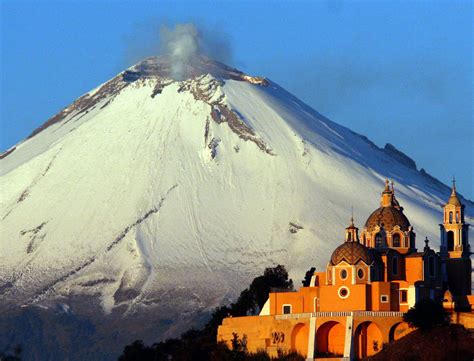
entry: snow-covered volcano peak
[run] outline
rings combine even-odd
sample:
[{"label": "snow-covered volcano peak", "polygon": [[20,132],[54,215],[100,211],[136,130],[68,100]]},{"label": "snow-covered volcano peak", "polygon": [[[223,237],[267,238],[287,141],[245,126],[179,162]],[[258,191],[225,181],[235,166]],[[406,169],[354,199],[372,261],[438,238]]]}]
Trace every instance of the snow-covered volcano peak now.
[{"label": "snow-covered volcano peak", "polygon": [[[439,245],[437,225],[442,218],[440,205],[449,198],[451,189],[417,168],[415,162],[392,146],[381,149],[364,137],[329,120],[271,81],[250,77],[239,71],[205,58],[192,65],[193,76],[180,81],[171,79],[169,57],[154,57],[146,59],[79,98],[33,132],[30,137],[1,155],[0,164],[0,291],[4,304],[48,307],[57,302],[69,302],[72,312],[80,312],[75,300],[92,299],[105,311],[124,318],[137,312],[150,316],[145,323],[129,317],[120,328],[126,336],[131,329],[165,338],[185,330],[203,313],[211,310],[219,303],[232,298],[266,267],[278,264],[285,264],[293,277],[301,277],[311,266],[323,269],[330,254],[340,242],[353,204],[356,218],[360,225],[378,205],[385,178],[395,179],[398,199],[419,238],[430,237],[434,245]],[[467,222],[472,221],[473,204],[465,199]],[[144,335],[135,333],[129,342]]]},{"label": "snow-covered volcano peak", "polygon": [[[107,107],[114,98],[127,87],[134,88],[153,85],[153,90],[150,95],[153,98],[163,90],[163,88],[174,83],[180,83],[178,90],[180,93],[185,89],[192,92],[196,100],[210,101],[213,96],[209,91],[216,90],[223,85],[225,80],[231,80],[242,81],[262,86],[268,86],[268,82],[265,78],[251,76],[224,64],[201,55],[194,57],[192,61],[183,65],[185,69],[184,73],[189,75],[188,79],[180,80],[173,79],[173,66],[172,59],[166,55],[148,57],[122,72],[115,77],[82,96],[34,130],[26,139],[30,139],[51,126],[59,123],[64,124],[74,118],[78,120],[85,117],[89,112]],[[19,147],[22,143],[9,149],[0,155],[0,159],[5,158]]]}]

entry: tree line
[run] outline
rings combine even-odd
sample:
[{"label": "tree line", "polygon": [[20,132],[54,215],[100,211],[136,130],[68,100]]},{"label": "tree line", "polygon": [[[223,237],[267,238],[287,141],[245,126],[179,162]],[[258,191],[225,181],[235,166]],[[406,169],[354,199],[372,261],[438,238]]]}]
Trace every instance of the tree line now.
[{"label": "tree line", "polygon": [[[256,277],[252,282],[249,287],[242,291],[236,302],[229,305],[216,308],[210,319],[201,330],[190,330],[182,334],[180,338],[170,339],[148,346],[139,340],[125,347],[119,361],[219,361],[229,360],[242,361],[246,360],[259,361],[273,360],[264,352],[252,354],[248,352],[246,338],[239,338],[237,334],[233,334],[232,347],[228,348],[224,343],[217,342],[217,329],[225,317],[233,317],[257,315],[264,305],[272,289],[278,289],[288,291],[293,290],[293,281],[289,278],[288,273],[284,266],[279,265],[272,268],[266,268],[262,276]],[[297,354],[280,354],[275,360],[298,361],[305,359]]]}]

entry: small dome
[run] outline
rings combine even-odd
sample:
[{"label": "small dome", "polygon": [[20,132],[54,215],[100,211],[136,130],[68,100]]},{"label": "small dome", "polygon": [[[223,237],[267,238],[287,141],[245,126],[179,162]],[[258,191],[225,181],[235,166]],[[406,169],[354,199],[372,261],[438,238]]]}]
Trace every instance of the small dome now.
[{"label": "small dome", "polygon": [[351,242],[349,241],[344,243],[335,249],[331,257],[331,265],[337,265],[342,261],[346,261],[349,265],[354,265],[361,260],[365,262],[366,264],[370,264],[374,261],[374,257],[372,253],[368,248],[361,244],[357,242]]},{"label": "small dome", "polygon": [[448,204],[457,206],[461,206],[461,203],[455,192],[452,192],[451,196],[449,197]]},{"label": "small dome", "polygon": [[448,201],[448,204],[456,206],[461,206],[461,203],[457,195],[456,188],[455,180],[453,177],[453,180],[452,191]]},{"label": "small dome", "polygon": [[384,230],[392,230],[395,226],[399,226],[402,231],[407,231],[410,226],[410,224],[406,216],[404,215],[402,210],[393,206],[388,207],[381,207],[374,211],[368,218],[365,224],[365,226],[369,232],[373,231],[377,226],[381,227],[383,224]]}]

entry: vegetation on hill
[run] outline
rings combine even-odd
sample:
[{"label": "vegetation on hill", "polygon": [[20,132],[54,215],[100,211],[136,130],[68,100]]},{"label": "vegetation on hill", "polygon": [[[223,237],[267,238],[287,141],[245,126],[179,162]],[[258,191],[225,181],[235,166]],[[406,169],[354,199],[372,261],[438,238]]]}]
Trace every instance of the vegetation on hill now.
[{"label": "vegetation on hill", "polygon": [[0,361],[19,361],[21,360],[20,356],[22,351],[21,346],[17,346],[12,349],[14,350],[10,350],[10,348],[0,351]]},{"label": "vegetation on hill", "polygon": [[420,329],[416,330],[396,341],[384,346],[383,350],[367,359],[371,361],[397,361],[401,360],[408,361],[472,361],[474,358],[474,339],[469,331],[460,325],[443,325],[424,330]]},{"label": "vegetation on hill", "polygon": [[369,360],[376,361],[396,361],[400,360],[415,361],[461,361],[474,360],[474,339],[469,331],[460,325],[449,325],[449,314],[446,312],[441,304],[430,299],[424,299],[416,303],[404,316],[404,321],[417,329],[404,337],[383,347],[382,351],[369,358]]},{"label": "vegetation on hill", "polygon": [[[249,287],[242,292],[236,302],[230,305],[217,308],[204,328],[200,330],[189,330],[178,339],[171,339],[148,346],[139,340],[125,347],[119,361],[166,361],[170,360],[177,361],[217,361],[232,360],[239,361],[244,360],[263,361],[271,360],[267,353],[248,354],[245,339],[239,339],[235,334],[232,344],[232,350],[222,343],[217,343],[217,329],[225,317],[231,316],[235,317],[258,314],[266,301],[269,293],[272,289],[293,290],[293,284],[284,266],[279,265],[273,268],[266,268],[263,275],[254,279]],[[300,356],[292,354],[280,356],[274,360],[298,361],[304,359]]]},{"label": "vegetation on hill", "polygon": [[424,299],[417,302],[404,316],[404,321],[408,323],[410,326],[418,328],[423,331],[431,329],[436,326],[449,325],[449,315],[444,309],[441,303],[435,301],[430,299]]}]

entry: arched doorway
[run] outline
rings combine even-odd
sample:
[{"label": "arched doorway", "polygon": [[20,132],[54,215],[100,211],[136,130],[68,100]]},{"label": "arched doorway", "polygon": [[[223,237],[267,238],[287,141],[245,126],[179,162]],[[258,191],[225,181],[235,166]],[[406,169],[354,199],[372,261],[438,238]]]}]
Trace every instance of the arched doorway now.
[{"label": "arched doorway", "polygon": [[382,334],[378,326],[374,322],[367,321],[359,325],[356,330],[354,340],[354,349],[356,358],[361,359],[375,354],[381,350],[383,342]]},{"label": "arched doorway", "polygon": [[342,357],[344,352],[345,332],[345,328],[342,324],[335,321],[329,321],[320,326],[317,331],[316,336],[317,345],[316,346],[316,355],[323,357],[324,356],[337,356]]},{"label": "arched doorway", "polygon": [[292,332],[291,339],[291,349],[304,356],[307,356],[308,346],[309,329],[308,325],[302,323],[298,323],[294,328]]},{"label": "arched doorway", "polygon": [[407,334],[408,333],[409,325],[403,321],[392,326],[389,333],[389,340],[390,342],[395,341],[401,338]]},{"label": "arched doorway", "polygon": [[454,251],[454,235],[453,231],[448,231],[447,234],[447,243],[448,251]]}]

